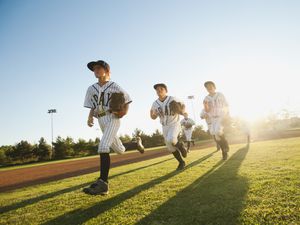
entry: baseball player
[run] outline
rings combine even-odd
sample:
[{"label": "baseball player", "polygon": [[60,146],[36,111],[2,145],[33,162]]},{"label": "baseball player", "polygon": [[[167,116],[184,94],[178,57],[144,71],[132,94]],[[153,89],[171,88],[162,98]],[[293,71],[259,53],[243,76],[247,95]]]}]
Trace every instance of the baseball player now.
[{"label": "baseball player", "polygon": [[[94,117],[97,117],[101,130],[103,134],[98,147],[98,152],[100,155],[100,176],[96,182],[89,187],[82,189],[87,194],[96,195],[100,194],[103,195],[108,194],[109,190],[108,181],[108,177],[110,166],[110,149],[119,154],[124,153],[126,149],[117,135],[121,122],[120,117],[127,114],[130,102],[132,102],[130,97],[117,83],[110,81],[110,68],[109,64],[102,60],[97,61],[88,62],[87,66],[89,70],[93,71],[97,81],[96,83],[88,87],[85,98],[84,107],[90,108],[87,124],[91,128],[94,124]],[[125,100],[121,110],[117,112],[111,110],[110,106],[112,101],[112,97],[115,93],[121,94]],[[142,153],[144,153],[144,148],[140,139],[137,139],[137,149]]]},{"label": "baseball player", "polygon": [[[177,112],[176,114],[170,107],[172,101],[180,102],[176,97],[166,95],[168,91],[166,85],[162,83],[153,85],[155,90],[158,96],[158,98],[152,105],[150,112],[150,117],[154,120],[159,117],[160,121],[162,125],[163,134],[168,151],[172,153],[179,163],[177,170],[183,170],[186,164],[182,157],[187,157],[187,151],[184,146],[183,142],[178,141],[178,136],[181,130],[180,120],[180,116]],[[184,104],[181,102],[183,106],[182,114],[184,114]]]},{"label": "baseball player", "polygon": [[[204,109],[201,111],[200,117],[201,119],[205,119],[208,129],[209,132],[211,124],[211,119],[208,115],[208,113],[207,115]],[[217,151],[219,151],[221,148],[214,135],[213,138],[216,144]]]},{"label": "baseball player", "polygon": [[192,141],[193,125],[194,127],[195,123],[190,117],[189,119],[187,112],[185,115],[184,113],[184,118],[182,119],[180,123],[181,123],[182,129],[184,134],[186,138],[187,144],[187,150],[189,153],[190,145]]},{"label": "baseball player", "polygon": [[204,83],[204,85],[209,94],[206,96],[203,102],[204,106],[204,111],[202,115],[201,114],[201,118],[210,121],[210,123],[208,127],[209,129],[210,134],[215,137],[216,142],[220,145],[222,152],[223,159],[226,160],[228,155],[227,153],[229,150],[229,146],[224,133],[224,125],[225,121],[229,118],[228,104],[223,94],[219,92],[216,92],[216,86],[213,81],[208,81]]}]

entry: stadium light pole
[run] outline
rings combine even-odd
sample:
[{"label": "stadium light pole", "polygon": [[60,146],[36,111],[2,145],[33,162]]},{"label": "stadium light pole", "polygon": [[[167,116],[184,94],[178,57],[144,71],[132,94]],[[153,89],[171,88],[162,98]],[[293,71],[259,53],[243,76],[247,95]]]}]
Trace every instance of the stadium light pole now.
[{"label": "stadium light pole", "polygon": [[193,114],[195,123],[196,123],[196,119],[194,107],[193,100],[194,102],[195,96],[193,95],[191,95],[187,97],[190,101],[191,100]]},{"label": "stadium light pole", "polygon": [[49,115],[50,113],[51,117],[51,150],[53,153],[53,114],[58,112],[55,110],[57,109],[49,109],[48,112]]}]

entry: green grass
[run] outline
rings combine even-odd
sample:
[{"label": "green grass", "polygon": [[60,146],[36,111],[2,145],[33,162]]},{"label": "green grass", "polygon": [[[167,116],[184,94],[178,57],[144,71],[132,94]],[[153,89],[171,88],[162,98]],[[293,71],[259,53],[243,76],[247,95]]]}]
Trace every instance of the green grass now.
[{"label": "green grass", "polygon": [[106,196],[89,196],[82,193],[81,189],[95,179],[97,173],[71,178],[0,194],[0,224],[142,224],[255,224],[300,224],[300,138],[292,138],[278,140],[252,143],[249,150],[242,145],[235,145],[231,147],[229,159],[225,162],[220,160],[221,152],[214,152],[214,147],[190,153],[187,159],[188,166],[183,172],[174,172],[177,164],[172,155],[119,167],[112,169],[110,175],[110,194]]}]

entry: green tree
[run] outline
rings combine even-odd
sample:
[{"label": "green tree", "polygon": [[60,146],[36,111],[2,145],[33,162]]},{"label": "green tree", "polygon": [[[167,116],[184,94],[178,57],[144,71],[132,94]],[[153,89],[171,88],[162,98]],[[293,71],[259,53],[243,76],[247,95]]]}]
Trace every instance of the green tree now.
[{"label": "green tree", "polygon": [[45,139],[42,137],[41,137],[38,144],[35,149],[35,154],[37,157],[39,161],[43,161],[50,160],[52,156],[52,153],[51,146],[47,144]]},{"label": "green tree", "polygon": [[156,129],[154,133],[151,136],[152,147],[161,146],[165,144],[164,138],[161,132],[157,129]]},{"label": "green tree", "polygon": [[133,139],[127,134],[123,135],[125,136],[121,136],[119,137],[122,143],[127,143],[131,141]]},{"label": "green tree", "polygon": [[203,129],[203,126],[199,125],[200,126],[196,126],[193,131],[192,136],[193,139],[196,140],[201,140],[210,139],[211,137],[211,135]]},{"label": "green tree", "polygon": [[54,158],[57,159],[63,159],[74,155],[73,144],[73,139],[69,137],[68,137],[65,139],[64,139],[59,136],[58,138],[57,136],[56,142],[53,143],[54,149]]},{"label": "green tree", "polygon": [[1,146],[0,149],[0,164],[1,166],[9,164],[10,160],[10,159],[6,154],[9,150],[10,148],[11,150],[12,146]]},{"label": "green tree", "polygon": [[76,143],[75,142],[73,147],[74,153],[77,156],[82,156],[87,155],[89,154],[89,150],[88,143],[83,139],[78,139],[78,141]]}]

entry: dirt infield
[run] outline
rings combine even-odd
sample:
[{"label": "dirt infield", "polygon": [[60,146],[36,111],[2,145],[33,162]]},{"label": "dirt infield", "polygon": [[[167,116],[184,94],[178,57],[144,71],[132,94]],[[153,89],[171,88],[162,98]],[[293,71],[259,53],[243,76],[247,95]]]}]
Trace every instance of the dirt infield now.
[{"label": "dirt infield", "polygon": [[[25,168],[23,168],[5,171],[0,172],[0,192],[3,192],[38,184],[46,183],[52,181],[86,174],[99,171],[100,161],[98,157],[93,158],[71,161],[65,162],[61,162],[50,164]],[[145,151],[144,155],[138,152],[134,152],[122,155],[111,155],[111,167],[115,167],[131,163],[138,162],[159,157],[164,156],[170,153],[164,149],[157,150]],[[214,143],[207,143],[205,144],[198,145],[194,147],[201,148],[207,147],[212,145]]]}]

